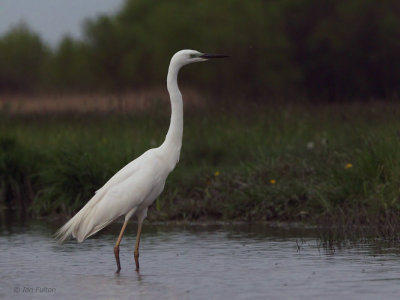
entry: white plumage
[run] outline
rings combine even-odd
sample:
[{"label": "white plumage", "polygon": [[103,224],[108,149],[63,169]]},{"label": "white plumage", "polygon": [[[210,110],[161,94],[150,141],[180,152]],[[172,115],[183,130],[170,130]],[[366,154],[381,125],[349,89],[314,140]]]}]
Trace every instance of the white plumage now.
[{"label": "white plumage", "polygon": [[56,237],[61,243],[71,235],[80,243],[102,229],[120,217],[125,216],[124,224],[114,250],[118,268],[117,273],[120,269],[119,254],[119,245],[126,225],[129,219],[134,215],[138,217],[138,233],[135,251],[136,268],[139,269],[138,258],[138,250],[140,238],[141,224],[146,217],[148,208],[160,194],[163,190],[167,176],[173,170],[179,159],[182,142],[183,124],[183,109],[182,96],[179,90],[177,82],[178,73],[181,67],[187,64],[206,60],[210,58],[219,58],[227,56],[214,54],[205,54],[192,50],[181,50],[172,57],[167,75],[167,86],[170,96],[172,112],[170,126],[164,142],[160,147],[149,150],[133,161],[128,164],[107,181],[78,213],[56,232]]},{"label": "white plumage", "polygon": [[98,190],[90,201],[68,222],[56,233],[58,238],[62,243],[70,234],[80,243],[90,236],[94,234],[124,214],[127,221],[132,215],[136,214],[145,218],[147,208],[163,190],[166,178],[170,172],[163,168],[163,164],[162,153],[156,153],[160,152],[160,148],[156,148],[147,151],[142,155],[127,165],[113,176],[103,187]]}]

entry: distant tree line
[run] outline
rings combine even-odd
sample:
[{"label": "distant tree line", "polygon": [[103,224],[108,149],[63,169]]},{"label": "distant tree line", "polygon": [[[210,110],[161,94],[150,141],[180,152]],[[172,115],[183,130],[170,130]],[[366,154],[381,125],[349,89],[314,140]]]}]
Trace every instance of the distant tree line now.
[{"label": "distant tree line", "polygon": [[234,0],[189,0],[183,1],[127,0],[121,10],[114,15],[99,17],[87,20],[84,26],[84,36],[80,41],[67,36],[53,49],[46,45],[40,37],[23,24],[18,25],[0,38],[0,92],[59,91],[65,92],[96,91],[122,92],[140,87],[149,87],[162,83],[165,79],[170,56],[177,50],[189,48],[207,52],[221,52],[232,56],[231,60],[207,65],[203,64],[186,70],[183,81],[219,94],[228,93],[247,98],[260,99],[268,95],[277,96],[299,96],[327,100],[385,98],[398,97],[400,90],[400,0],[254,0],[250,1]]}]

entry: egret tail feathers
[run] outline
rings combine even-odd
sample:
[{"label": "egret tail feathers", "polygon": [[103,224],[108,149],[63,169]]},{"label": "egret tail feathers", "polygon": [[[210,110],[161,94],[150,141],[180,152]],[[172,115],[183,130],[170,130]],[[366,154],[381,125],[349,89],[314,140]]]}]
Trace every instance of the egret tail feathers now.
[{"label": "egret tail feathers", "polygon": [[78,242],[81,242],[85,240],[89,237],[93,235],[114,221],[114,219],[110,219],[112,220],[108,220],[108,221],[90,228],[89,230],[79,230],[76,234],[75,236]]},{"label": "egret tail feathers", "polygon": [[[105,190],[97,192],[88,203],[72,218],[56,232],[54,236],[56,240],[60,243],[62,243],[70,236],[77,238],[78,242],[82,242],[86,238],[90,235],[85,235],[85,237],[79,236],[78,238],[78,233],[80,229],[82,223],[87,217],[96,204],[101,200],[105,193]],[[105,226],[99,229],[100,230],[109,224],[106,224]]]}]

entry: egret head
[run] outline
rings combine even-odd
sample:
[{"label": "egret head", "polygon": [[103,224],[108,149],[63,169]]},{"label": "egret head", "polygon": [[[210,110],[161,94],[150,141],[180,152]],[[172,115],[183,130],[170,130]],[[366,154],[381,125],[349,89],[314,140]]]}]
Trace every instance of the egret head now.
[{"label": "egret head", "polygon": [[222,58],[229,57],[226,55],[218,54],[204,53],[194,50],[182,50],[178,52],[172,57],[171,64],[172,62],[175,64],[180,66],[181,67],[183,66],[191,63],[205,61],[209,59],[218,58]]}]

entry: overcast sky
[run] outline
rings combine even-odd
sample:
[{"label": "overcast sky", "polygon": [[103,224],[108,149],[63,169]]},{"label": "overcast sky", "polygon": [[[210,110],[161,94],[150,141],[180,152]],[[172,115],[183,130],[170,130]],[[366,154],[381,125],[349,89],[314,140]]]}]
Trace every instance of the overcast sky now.
[{"label": "overcast sky", "polygon": [[44,40],[54,46],[63,36],[68,33],[75,37],[81,37],[81,25],[85,18],[94,16],[105,13],[110,14],[116,12],[125,0],[0,0],[0,36],[9,30],[11,26],[23,21],[29,25],[32,29],[41,35]]}]

